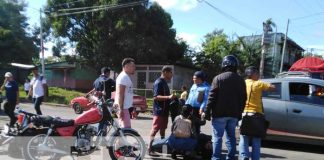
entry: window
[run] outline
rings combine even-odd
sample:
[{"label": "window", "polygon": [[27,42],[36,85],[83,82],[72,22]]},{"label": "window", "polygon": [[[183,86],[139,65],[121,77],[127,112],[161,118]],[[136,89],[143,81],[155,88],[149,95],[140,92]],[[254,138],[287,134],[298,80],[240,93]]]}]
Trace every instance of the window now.
[{"label": "window", "polygon": [[159,78],[161,76],[161,72],[149,72],[149,82],[151,83],[155,82],[155,80]]},{"label": "window", "polygon": [[273,91],[264,91],[262,95],[263,95],[264,98],[268,98],[281,99],[281,83],[272,83],[272,85],[274,85],[276,89]]},{"label": "window", "polygon": [[289,87],[290,99],[291,101],[295,101],[314,104],[320,105],[324,105],[324,87],[322,86],[312,84],[304,83],[289,83]]}]

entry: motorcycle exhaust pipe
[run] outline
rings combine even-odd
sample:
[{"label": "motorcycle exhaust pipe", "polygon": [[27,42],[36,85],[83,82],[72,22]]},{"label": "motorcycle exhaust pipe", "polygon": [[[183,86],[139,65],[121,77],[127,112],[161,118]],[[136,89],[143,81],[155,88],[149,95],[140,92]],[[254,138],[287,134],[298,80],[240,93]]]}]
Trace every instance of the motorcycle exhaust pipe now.
[{"label": "motorcycle exhaust pipe", "polygon": [[49,147],[45,144],[40,144],[37,148],[41,151],[51,152],[54,153],[66,155],[69,154],[69,153],[63,150],[52,148]]}]

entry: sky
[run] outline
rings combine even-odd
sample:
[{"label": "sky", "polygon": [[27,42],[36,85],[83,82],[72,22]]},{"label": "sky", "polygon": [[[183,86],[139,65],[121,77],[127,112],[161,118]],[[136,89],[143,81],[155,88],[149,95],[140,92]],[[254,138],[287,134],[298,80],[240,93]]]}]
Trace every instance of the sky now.
[{"label": "sky", "polygon": [[[290,19],[288,31],[288,36],[307,51],[311,51],[316,54],[324,55],[324,0],[235,0],[150,0],[158,3],[170,14],[174,24],[173,27],[177,32],[177,36],[182,38],[187,41],[190,46],[199,48],[204,39],[204,35],[210,33],[215,29],[222,29],[229,37],[234,38],[237,36],[248,36],[254,34],[262,34],[262,23],[271,17],[276,26],[278,33],[285,33],[288,19]],[[31,25],[39,24],[39,8],[46,4],[46,0],[25,0],[29,4],[26,11],[27,16]],[[50,51],[46,51],[45,56],[51,55]],[[49,43],[44,46],[51,47],[53,43]]]}]

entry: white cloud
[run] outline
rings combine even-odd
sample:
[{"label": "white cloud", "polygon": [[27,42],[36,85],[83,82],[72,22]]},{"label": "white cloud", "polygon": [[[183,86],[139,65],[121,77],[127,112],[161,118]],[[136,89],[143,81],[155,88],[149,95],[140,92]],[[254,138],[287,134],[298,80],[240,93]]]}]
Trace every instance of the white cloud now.
[{"label": "white cloud", "polygon": [[196,34],[181,32],[176,35],[178,36],[176,37],[181,38],[188,43],[190,47],[198,49],[201,47],[201,43],[198,41],[200,40],[198,35]]},{"label": "white cloud", "polygon": [[164,9],[174,9],[184,11],[188,11],[196,7],[198,4],[197,0],[153,0],[151,1],[159,3]]}]

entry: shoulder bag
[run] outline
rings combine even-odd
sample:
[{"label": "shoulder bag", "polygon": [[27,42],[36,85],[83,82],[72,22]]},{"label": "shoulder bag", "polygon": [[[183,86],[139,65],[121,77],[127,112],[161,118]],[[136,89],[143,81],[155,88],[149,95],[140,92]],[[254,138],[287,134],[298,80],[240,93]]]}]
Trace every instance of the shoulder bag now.
[{"label": "shoulder bag", "polygon": [[[270,124],[270,122],[266,120],[264,114],[258,113],[254,113],[253,115],[246,114],[242,119],[242,123],[240,129],[240,133],[243,135],[255,137],[265,138],[266,136],[266,132]],[[252,92],[253,82],[251,85],[251,90],[248,102],[249,104],[251,94]],[[262,104],[262,112],[264,113],[264,109]]]}]

